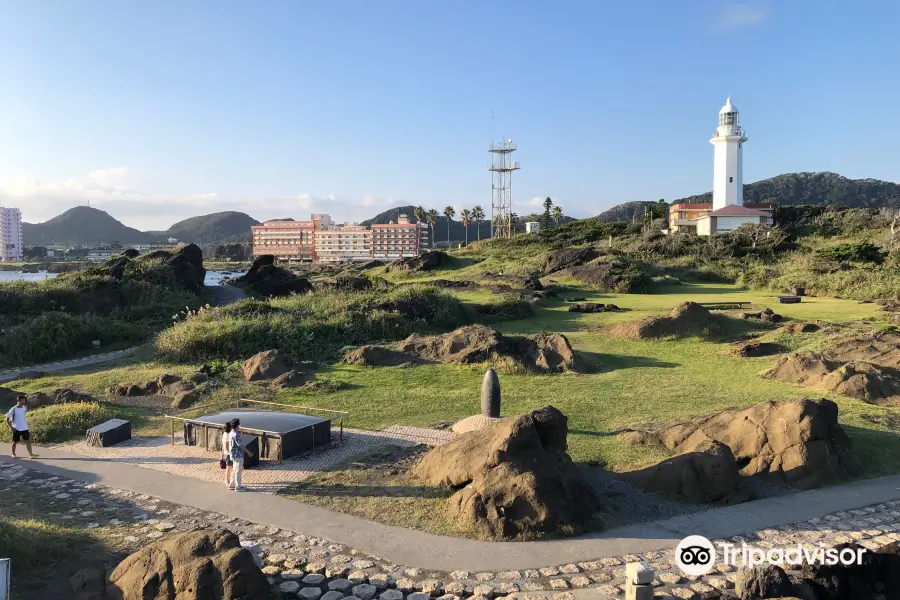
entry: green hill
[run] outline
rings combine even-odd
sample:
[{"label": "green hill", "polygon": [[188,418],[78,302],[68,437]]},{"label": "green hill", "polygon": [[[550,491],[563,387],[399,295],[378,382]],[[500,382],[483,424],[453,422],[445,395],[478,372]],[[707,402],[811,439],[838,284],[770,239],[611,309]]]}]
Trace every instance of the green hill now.
[{"label": "green hill", "polygon": [[220,242],[224,240],[250,242],[250,227],[260,223],[243,212],[227,211],[194,217],[176,223],[164,232],[158,232],[160,237],[171,237],[183,242],[201,244],[210,244]]},{"label": "green hill", "polygon": [[609,222],[632,222],[633,219],[639,219],[643,217],[645,211],[645,207],[657,203],[646,201],[633,201],[620,204],[613,207],[602,213],[595,218],[600,221]]},{"label": "green hill", "polygon": [[123,244],[138,243],[149,243],[157,240],[155,236],[124,225],[104,211],[86,206],[77,206],[45,222],[36,224],[22,223],[23,237],[27,246],[67,245],[84,246],[104,245],[117,241]]},{"label": "green hill", "polygon": [[[744,185],[744,201],[750,203],[771,202],[783,205],[832,205],[853,208],[863,208],[900,207],[900,184],[874,179],[852,179],[830,172],[803,172],[786,174]],[[675,202],[694,203],[712,203],[712,192],[683,198]]]}]

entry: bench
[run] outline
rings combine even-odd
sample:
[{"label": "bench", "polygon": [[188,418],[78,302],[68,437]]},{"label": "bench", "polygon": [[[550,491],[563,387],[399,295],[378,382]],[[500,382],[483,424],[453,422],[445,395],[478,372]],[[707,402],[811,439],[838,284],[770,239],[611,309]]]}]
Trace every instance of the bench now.
[{"label": "bench", "polygon": [[131,425],[130,421],[119,419],[112,419],[87,430],[86,441],[88,445],[96,447],[108,447],[127,440],[131,440]]},{"label": "bench", "polygon": [[801,296],[778,296],[778,302],[782,304],[788,304],[801,303]]},{"label": "bench", "polygon": [[242,440],[245,448],[253,453],[253,457],[246,453],[244,454],[244,468],[250,468],[260,465],[260,460],[259,437],[250,435],[242,435]]},{"label": "bench", "polygon": [[731,302],[699,302],[700,305],[707,308],[716,308],[735,307],[742,308],[751,305],[752,303],[748,301],[735,301]]}]

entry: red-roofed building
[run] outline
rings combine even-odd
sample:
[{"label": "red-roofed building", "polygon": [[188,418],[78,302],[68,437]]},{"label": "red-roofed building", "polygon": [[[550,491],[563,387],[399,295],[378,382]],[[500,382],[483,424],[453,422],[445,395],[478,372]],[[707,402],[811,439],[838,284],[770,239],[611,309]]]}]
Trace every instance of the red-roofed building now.
[{"label": "red-roofed building", "polygon": [[[703,223],[701,230],[701,221],[714,212],[712,203],[682,203],[669,206],[669,231],[674,232],[695,232],[701,235],[710,235],[706,231],[708,222]],[[772,215],[773,207],[771,203],[746,203],[742,205],[730,205],[718,210],[743,209],[751,209],[755,212],[762,213],[758,220],[749,221],[768,225],[772,225],[774,221]],[[718,232],[723,232],[723,229],[717,229]]]}]

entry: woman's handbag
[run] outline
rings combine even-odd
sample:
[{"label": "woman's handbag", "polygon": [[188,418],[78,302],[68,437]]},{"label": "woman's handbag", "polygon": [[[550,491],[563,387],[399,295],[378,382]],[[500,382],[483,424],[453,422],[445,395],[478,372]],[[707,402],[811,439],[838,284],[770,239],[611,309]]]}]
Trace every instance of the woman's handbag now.
[{"label": "woman's handbag", "polygon": [[227,462],[225,457],[221,457],[223,458],[220,458],[219,465],[220,469],[224,469],[223,470],[227,468]]}]

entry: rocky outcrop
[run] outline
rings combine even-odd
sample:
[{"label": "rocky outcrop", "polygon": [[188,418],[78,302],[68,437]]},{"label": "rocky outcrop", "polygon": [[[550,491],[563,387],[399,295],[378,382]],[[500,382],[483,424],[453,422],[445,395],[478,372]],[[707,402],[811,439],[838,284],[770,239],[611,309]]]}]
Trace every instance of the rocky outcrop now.
[{"label": "rocky outcrop", "polygon": [[859,360],[852,360],[846,363],[827,357],[823,353],[807,351],[780,358],[772,368],[762,373],[762,377],[797,384],[823,392],[834,392],[862,400],[869,403],[889,406],[900,405],[900,370],[894,368]]},{"label": "rocky outcrop", "polygon": [[224,283],[237,286],[255,295],[263,297],[277,297],[298,294],[306,294],[314,289],[306,277],[299,277],[291,271],[275,266],[275,257],[271,255],[261,255],[255,259],[247,273],[236,278],[224,281]]},{"label": "rocky outcrop", "polygon": [[780,354],[788,351],[788,348],[778,343],[755,340],[740,342],[734,345],[733,353],[738,356],[746,358],[770,356]]},{"label": "rocky outcrop", "polygon": [[124,600],[155,599],[202,600],[271,600],[270,586],[265,576],[257,565],[251,552],[241,547],[238,537],[231,532],[214,529],[177,534],[153,542],[128,557],[119,564],[110,576],[110,586],[114,591],[107,589],[107,597]]},{"label": "rocky outcrop", "polygon": [[257,354],[241,363],[241,368],[244,376],[247,381],[259,381],[275,379],[291,370],[291,367],[288,362],[278,350],[267,350]]},{"label": "rocky outcrop", "polygon": [[[484,273],[479,277],[483,281],[499,282],[507,285],[511,288],[533,291],[543,291],[545,288],[537,275],[531,275],[523,276],[499,273]],[[503,284],[498,286],[485,286],[489,289],[496,292],[510,291],[508,289],[504,290]]]},{"label": "rocky outcrop", "polygon": [[391,366],[398,366],[413,363],[423,362],[418,358],[391,348],[373,345],[368,345],[348,351],[343,359],[347,364],[351,364],[370,367]]},{"label": "rocky outcrop", "polygon": [[544,268],[545,273],[554,273],[561,270],[583,265],[595,259],[599,256],[599,252],[593,247],[576,248],[572,247],[551,251],[548,255]]},{"label": "rocky outcrop", "polygon": [[409,271],[420,272],[434,270],[443,264],[447,259],[447,255],[444,251],[430,250],[416,256],[397,260],[387,265],[385,272]]},{"label": "rocky outcrop", "polygon": [[482,326],[467,326],[446,334],[431,336],[412,335],[398,344],[397,349],[406,354],[433,362],[466,364],[492,362],[504,357],[510,358],[516,363],[535,371],[567,372],[576,370],[574,353],[567,338],[560,334],[544,334],[532,337],[505,336],[490,328]]},{"label": "rocky outcrop", "polygon": [[850,599],[870,599],[900,600],[900,546],[896,541],[871,552],[856,544],[843,544],[835,547],[839,549],[847,549],[855,553],[862,551],[862,564],[849,566],[837,565],[805,564],[797,578],[804,588],[811,591],[815,600]]},{"label": "rocky outcrop", "polygon": [[94,398],[92,396],[78,392],[69,388],[63,388],[48,392],[35,392],[26,395],[26,405],[28,409],[34,409],[46,406],[78,402],[93,402]]},{"label": "rocky outcrop", "polygon": [[617,325],[611,329],[610,333],[618,337],[633,339],[648,339],[668,337],[686,337],[696,335],[704,335],[719,324],[716,319],[705,307],[693,302],[685,302],[675,307],[668,316],[647,318]]},{"label": "rocky outcrop", "polygon": [[731,409],[673,424],[654,432],[643,432],[643,441],[655,439],[668,449],[680,454],[695,452],[705,444],[714,441],[729,447],[743,475],[772,477],[799,488],[811,488],[843,479],[859,470],[853,455],[850,439],[838,423],[838,406],[828,399],[813,400],[802,399],[777,403],[765,402],[747,408]]},{"label": "rocky outcrop", "polygon": [[329,290],[345,292],[363,291],[373,288],[372,281],[364,277],[359,277],[346,275],[342,275],[332,280],[317,281],[315,284],[316,289]]},{"label": "rocky outcrop", "polygon": [[739,477],[739,470],[734,456],[729,447],[713,440],[706,440],[697,444],[693,451],[676,456],[644,469],[620,474],[620,478],[646,491],[657,493],[680,501],[692,503],[707,503],[724,502],[731,499],[735,491]]},{"label": "rocky outcrop", "polygon": [[771,308],[766,308],[759,312],[743,312],[738,316],[743,319],[750,319],[759,320],[767,322],[778,322],[782,320],[782,316],[775,313]]},{"label": "rocky outcrop", "polygon": [[794,594],[794,587],[784,570],[774,565],[765,565],[752,568],[740,568],[735,581],[735,592],[741,600],[754,600],[762,598],[785,598]]},{"label": "rocky outcrop", "polygon": [[271,387],[278,390],[303,386],[308,380],[308,375],[298,370],[292,369],[273,379],[271,383]]},{"label": "rocky outcrop", "polygon": [[586,302],[584,303],[579,303],[571,304],[568,308],[568,312],[585,313],[590,313],[613,312],[621,310],[617,305],[613,304],[594,303]]},{"label": "rocky outcrop", "polygon": [[493,538],[512,538],[554,533],[563,528],[579,528],[601,508],[597,496],[566,453],[567,418],[555,408],[549,406],[458,437],[426,454],[414,469],[415,475],[430,485],[450,487],[457,490],[447,502],[446,510],[463,527]]}]

